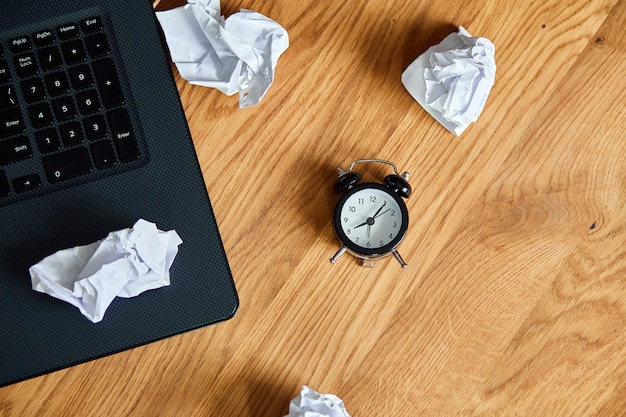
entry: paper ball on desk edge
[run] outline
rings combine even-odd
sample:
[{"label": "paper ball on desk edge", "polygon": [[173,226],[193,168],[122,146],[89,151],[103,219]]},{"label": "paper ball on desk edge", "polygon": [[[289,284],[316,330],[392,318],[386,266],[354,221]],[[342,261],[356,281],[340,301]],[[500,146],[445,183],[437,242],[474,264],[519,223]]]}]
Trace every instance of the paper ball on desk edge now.
[{"label": "paper ball on desk edge", "polygon": [[300,395],[293,399],[289,406],[289,414],[284,417],[351,417],[347,411],[342,400],[338,397],[332,394],[321,394],[306,385],[301,388]]}]

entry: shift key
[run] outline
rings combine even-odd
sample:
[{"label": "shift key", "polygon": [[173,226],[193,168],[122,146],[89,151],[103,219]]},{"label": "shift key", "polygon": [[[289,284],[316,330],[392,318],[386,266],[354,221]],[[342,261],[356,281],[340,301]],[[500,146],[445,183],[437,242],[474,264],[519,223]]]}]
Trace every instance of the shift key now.
[{"label": "shift key", "polygon": [[3,165],[29,158],[33,155],[28,138],[24,136],[3,141],[0,141],[0,165]]}]

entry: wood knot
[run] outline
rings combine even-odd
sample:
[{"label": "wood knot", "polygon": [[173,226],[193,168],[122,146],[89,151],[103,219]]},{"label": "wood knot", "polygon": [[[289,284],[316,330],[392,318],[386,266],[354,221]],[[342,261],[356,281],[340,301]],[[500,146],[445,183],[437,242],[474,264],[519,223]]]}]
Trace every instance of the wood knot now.
[{"label": "wood knot", "polygon": [[595,40],[595,44],[598,45],[602,45],[604,42],[604,37],[597,37]]}]

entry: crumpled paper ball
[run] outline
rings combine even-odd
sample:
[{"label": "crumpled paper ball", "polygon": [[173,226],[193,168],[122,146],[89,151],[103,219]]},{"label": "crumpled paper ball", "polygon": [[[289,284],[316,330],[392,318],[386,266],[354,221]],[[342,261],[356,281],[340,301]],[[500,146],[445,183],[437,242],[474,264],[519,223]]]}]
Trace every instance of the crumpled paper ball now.
[{"label": "crumpled paper ball", "polygon": [[258,104],[274,81],[274,71],[280,56],[289,46],[288,32],[276,22],[261,14],[250,10],[243,9],[225,19],[220,13],[220,0],[189,0],[187,5],[156,13],[164,33],[171,57],[181,76],[192,84],[215,88],[228,95],[232,95],[239,92],[239,103],[241,108]]},{"label": "crumpled paper ball", "polygon": [[289,414],[284,417],[350,417],[346,409],[342,400],[337,396],[330,394],[320,394],[314,390],[307,386],[302,386],[300,395],[292,400],[289,407]]},{"label": "crumpled paper ball", "polygon": [[461,25],[458,32],[448,35],[441,43],[430,48],[409,65],[402,75],[402,82],[408,91],[422,107],[451,132],[458,136],[473,122],[477,120],[482,111],[495,80],[496,65],[495,60],[495,47],[492,42],[485,38],[473,37]]},{"label": "crumpled paper ball", "polygon": [[154,223],[139,219],[132,228],[111,232],[103,239],[91,244],[58,251],[29,268],[33,290],[47,294],[71,304],[78,308],[83,315],[94,323],[101,322],[106,310],[116,296],[127,298],[134,297],[145,291],[170,285],[170,269],[182,240],[174,230],[166,232],[158,230]]}]

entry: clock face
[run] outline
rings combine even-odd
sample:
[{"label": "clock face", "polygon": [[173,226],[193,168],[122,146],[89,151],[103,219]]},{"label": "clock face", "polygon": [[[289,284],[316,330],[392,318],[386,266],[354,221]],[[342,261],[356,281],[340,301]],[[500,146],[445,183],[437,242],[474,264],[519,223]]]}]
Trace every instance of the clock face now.
[{"label": "clock face", "polygon": [[392,251],[402,240],[408,227],[408,213],[404,201],[390,188],[382,184],[370,183],[355,186],[346,192],[339,201],[335,210],[334,225],[339,238],[352,252],[369,256],[383,255]]}]

